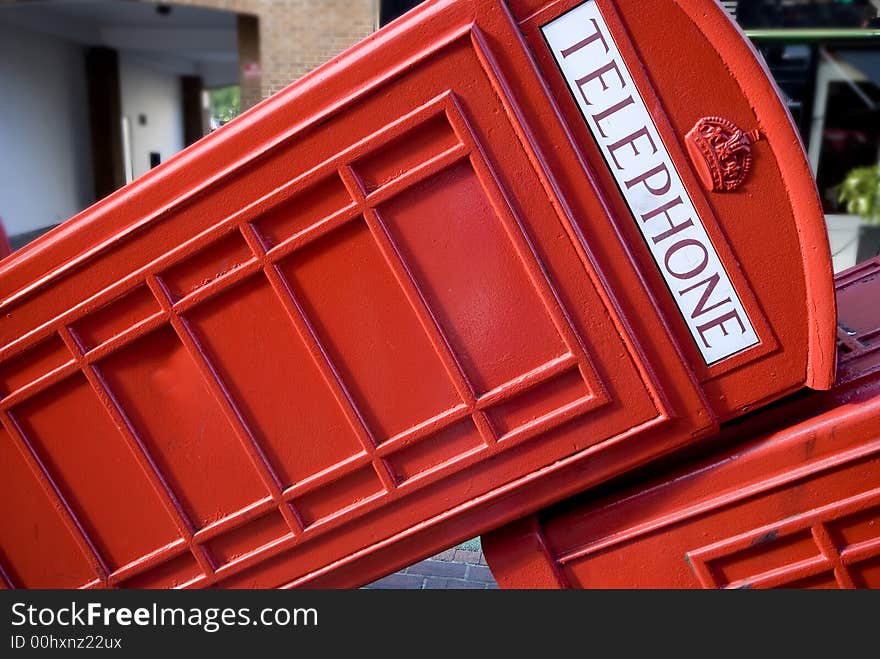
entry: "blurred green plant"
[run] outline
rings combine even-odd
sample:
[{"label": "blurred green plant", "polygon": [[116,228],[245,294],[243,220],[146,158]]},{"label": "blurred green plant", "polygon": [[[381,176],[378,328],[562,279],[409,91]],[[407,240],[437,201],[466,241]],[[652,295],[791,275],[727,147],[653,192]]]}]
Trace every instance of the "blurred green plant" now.
[{"label": "blurred green plant", "polygon": [[240,89],[238,85],[232,85],[224,87],[209,89],[209,101],[211,117],[221,126],[239,115],[241,110],[240,97]]},{"label": "blurred green plant", "polygon": [[849,172],[839,187],[838,201],[845,204],[848,213],[858,215],[865,219],[869,224],[880,224],[880,165],[854,168]]}]

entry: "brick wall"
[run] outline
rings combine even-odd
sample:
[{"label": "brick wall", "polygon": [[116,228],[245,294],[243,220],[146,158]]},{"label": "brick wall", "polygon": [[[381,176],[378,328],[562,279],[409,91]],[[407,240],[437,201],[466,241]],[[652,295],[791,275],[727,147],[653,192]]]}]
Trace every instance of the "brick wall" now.
[{"label": "brick wall", "polygon": [[[172,4],[190,5],[231,11],[253,16],[259,35],[260,78],[242,74],[242,102],[246,107],[256,101],[253,89],[259,89],[259,98],[266,98],[376,30],[378,0],[175,0]],[[256,50],[252,35],[241,33],[239,47],[245,55]],[[242,65],[247,57],[241,55]],[[159,0],[141,0],[153,3]]]},{"label": "brick wall", "polygon": [[[378,0],[138,0],[145,2],[185,5],[224,10],[247,15],[257,20],[248,24],[239,45],[242,63],[258,50],[260,60],[260,76],[242,75],[242,102],[249,105],[276,92],[314,68],[375,31],[378,20]],[[259,34],[259,47],[254,41],[253,27],[257,27]],[[0,0],[0,4],[10,4],[27,0]]]},{"label": "brick wall", "polygon": [[237,38],[239,65],[240,100],[242,109],[250,108],[264,98],[261,84],[262,76],[258,67],[257,73],[251,73],[248,67],[254,65],[260,67],[261,55],[259,32],[259,20],[257,16],[246,14],[237,14]]},{"label": "brick wall", "polygon": [[[243,101],[258,101],[248,88],[259,88],[259,98],[270,96],[290,83],[375,31],[378,23],[378,0],[140,0],[138,1],[220,9],[250,16],[256,19],[259,32],[260,77],[242,77]],[[246,54],[256,50],[252,34],[248,34],[238,46]],[[26,1],[22,0],[0,0],[0,5]]]},{"label": "brick wall", "polygon": [[479,540],[476,539],[445,551],[433,557],[417,563],[366,586],[367,589],[497,589],[498,587],[483,555]]}]

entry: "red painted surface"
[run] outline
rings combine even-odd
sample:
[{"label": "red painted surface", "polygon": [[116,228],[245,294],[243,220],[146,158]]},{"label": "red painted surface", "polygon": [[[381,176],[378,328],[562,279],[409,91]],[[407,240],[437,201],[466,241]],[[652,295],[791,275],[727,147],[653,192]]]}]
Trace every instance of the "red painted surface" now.
[{"label": "red painted surface", "polygon": [[[576,4],[456,0],[427,3],[0,264],[0,414],[4,459],[0,560],[8,586],[243,587],[360,585],[718,431],[719,423],[804,386],[827,387],[833,377],[835,312],[824,224],[801,146],[771,83],[741,35],[712,1],[600,2],[600,8],[760,339],[757,345],[707,368],[540,35],[540,26]],[[684,138],[699,117],[721,115],[761,135],[748,178],[737,191],[714,194],[703,186],[687,155]]]},{"label": "red painted surface", "polygon": [[0,219],[0,259],[4,258],[13,252],[12,248],[9,241],[8,236],[2,222],[2,219]]},{"label": "red painted surface", "polygon": [[734,191],[744,184],[751,170],[753,161],[752,150],[754,143],[761,139],[760,132],[756,130],[747,133],[728,120],[718,117],[705,117],[698,120],[686,136],[688,152],[704,185],[712,191]]},{"label": "red painted surface", "polygon": [[732,449],[678,467],[659,477],[599,498],[585,494],[484,536],[483,547],[496,580],[506,588],[851,588],[880,587],[880,311],[876,303],[880,290],[880,259],[874,259],[837,276],[837,292],[841,320],[838,379],[831,391],[800,395],[729,425],[715,441],[735,443]]}]

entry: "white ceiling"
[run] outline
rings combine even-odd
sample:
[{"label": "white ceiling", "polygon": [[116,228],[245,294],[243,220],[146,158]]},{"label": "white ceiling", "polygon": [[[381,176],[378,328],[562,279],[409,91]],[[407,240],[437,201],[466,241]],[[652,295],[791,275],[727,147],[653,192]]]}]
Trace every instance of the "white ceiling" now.
[{"label": "white ceiling", "polygon": [[24,3],[15,3],[7,9],[24,13],[44,14],[48,12],[80,22],[120,26],[157,27],[211,27],[235,29],[235,13],[189,6],[170,5],[171,11],[168,15],[162,15],[157,12],[157,3],[132,0],[34,0]]},{"label": "white ceiling", "polygon": [[181,74],[204,74],[206,85],[229,84],[237,80],[238,73],[237,52],[237,21],[235,13],[188,6],[169,5],[172,11],[166,15],[158,13],[156,3],[131,0],[33,0],[26,3],[0,4],[0,23],[9,23],[38,32],[52,35],[86,45],[111,47],[138,56],[143,61],[153,62],[154,68]]}]

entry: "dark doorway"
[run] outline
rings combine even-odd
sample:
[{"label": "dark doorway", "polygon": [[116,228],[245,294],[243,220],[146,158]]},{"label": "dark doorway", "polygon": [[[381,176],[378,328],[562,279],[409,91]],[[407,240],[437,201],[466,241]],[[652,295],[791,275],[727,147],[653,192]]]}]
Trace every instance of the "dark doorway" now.
[{"label": "dark doorway", "polygon": [[420,4],[422,0],[381,0],[380,5],[380,26],[383,26],[392,21],[411,9]]}]

